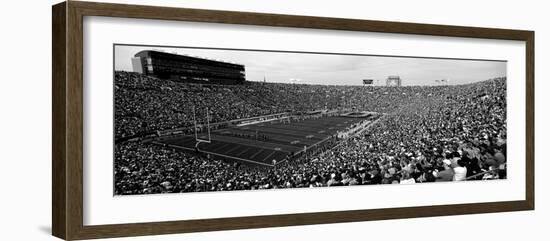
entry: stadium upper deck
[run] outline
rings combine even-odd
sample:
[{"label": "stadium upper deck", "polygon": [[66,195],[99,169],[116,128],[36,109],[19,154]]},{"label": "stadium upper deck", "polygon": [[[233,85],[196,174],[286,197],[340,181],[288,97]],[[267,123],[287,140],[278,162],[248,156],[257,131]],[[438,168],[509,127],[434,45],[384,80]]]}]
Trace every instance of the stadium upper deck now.
[{"label": "stadium upper deck", "polygon": [[142,73],[149,76],[153,76],[164,79],[171,79],[184,82],[206,83],[229,84],[242,84],[245,80],[245,66],[237,64],[202,58],[168,53],[150,50],[139,51],[132,60],[132,64],[135,72]]}]

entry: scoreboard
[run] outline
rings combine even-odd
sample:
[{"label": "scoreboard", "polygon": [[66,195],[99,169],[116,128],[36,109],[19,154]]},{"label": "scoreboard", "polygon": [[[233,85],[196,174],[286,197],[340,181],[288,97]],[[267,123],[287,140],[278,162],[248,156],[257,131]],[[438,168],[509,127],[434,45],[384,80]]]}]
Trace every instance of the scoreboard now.
[{"label": "scoreboard", "polygon": [[373,83],[373,79],[363,79],[363,84],[366,85],[372,85]]}]

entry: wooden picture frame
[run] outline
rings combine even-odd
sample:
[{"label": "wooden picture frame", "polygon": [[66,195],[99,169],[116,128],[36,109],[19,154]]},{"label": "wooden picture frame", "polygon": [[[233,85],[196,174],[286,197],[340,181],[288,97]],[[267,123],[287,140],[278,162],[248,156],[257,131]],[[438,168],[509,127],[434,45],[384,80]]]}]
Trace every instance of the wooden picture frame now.
[{"label": "wooden picture frame", "polygon": [[[423,217],[529,210],[534,209],[534,61],[534,31],[468,27],[332,18],[283,15],[145,6],[86,2],[68,1],[52,6],[52,105],[52,232],[54,236],[68,240],[179,233],[288,226]],[[83,224],[83,53],[83,16],[99,16],[235,24],[340,30],[458,37],[525,41],[526,79],[526,117],[525,200],[465,204],[393,208],[295,214],[275,215],[176,221],[88,226]]]}]

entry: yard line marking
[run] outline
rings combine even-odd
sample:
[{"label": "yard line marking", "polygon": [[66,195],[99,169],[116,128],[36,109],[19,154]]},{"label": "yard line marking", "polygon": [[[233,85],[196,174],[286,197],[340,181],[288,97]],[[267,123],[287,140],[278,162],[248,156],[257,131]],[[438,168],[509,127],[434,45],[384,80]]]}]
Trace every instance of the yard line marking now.
[{"label": "yard line marking", "polygon": [[246,147],[244,150],[236,154],[236,156],[240,156],[251,149],[252,148]]},{"label": "yard line marking", "polygon": [[237,145],[236,146],[225,152],[225,153],[229,153],[243,146]]},{"label": "yard line marking", "polygon": [[281,143],[277,143],[266,141],[256,141],[251,139],[247,139],[228,136],[221,136],[213,135],[213,140],[220,142],[231,143],[248,146],[251,147],[258,147],[266,149],[273,149],[276,147],[285,147],[285,149],[294,149],[297,147],[286,144],[288,145],[286,145]]},{"label": "yard line marking", "polygon": [[225,148],[226,147],[232,143],[226,143],[224,142],[223,144],[219,145],[216,147],[210,150],[210,151],[214,151],[212,152],[218,151]]},{"label": "yard line marking", "polygon": [[[264,162],[274,154],[276,153],[276,151],[272,151],[271,153],[262,160],[262,162]],[[271,166],[273,166],[272,164]]]},{"label": "yard line marking", "polygon": [[250,157],[252,159],[265,150],[267,149],[259,148],[259,151],[254,154]]}]

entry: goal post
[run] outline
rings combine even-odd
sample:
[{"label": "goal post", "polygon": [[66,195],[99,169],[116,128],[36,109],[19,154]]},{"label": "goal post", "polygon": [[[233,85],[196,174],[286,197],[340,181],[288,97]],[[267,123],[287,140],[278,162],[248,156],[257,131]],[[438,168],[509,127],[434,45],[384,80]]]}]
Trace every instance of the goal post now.
[{"label": "goal post", "polygon": [[196,108],[197,107],[193,106],[193,115],[194,129],[195,139],[197,142],[198,143],[202,142],[211,143],[211,134],[210,119],[209,108],[207,107],[205,108],[206,112],[206,124],[207,138],[209,139],[201,139],[199,136],[198,130],[200,127],[201,133],[204,126],[204,121],[202,125],[201,123],[199,128],[196,115]]}]

